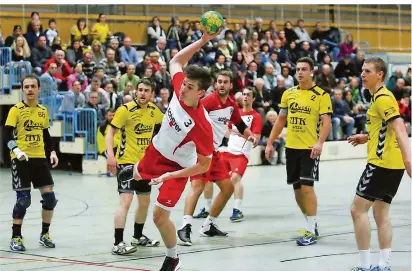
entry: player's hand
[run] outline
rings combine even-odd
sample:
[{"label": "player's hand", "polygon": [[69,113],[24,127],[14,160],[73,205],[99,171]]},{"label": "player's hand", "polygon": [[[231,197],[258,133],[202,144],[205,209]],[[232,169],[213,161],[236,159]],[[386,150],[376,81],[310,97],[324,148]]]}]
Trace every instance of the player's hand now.
[{"label": "player's hand", "polygon": [[312,149],[310,157],[312,159],[314,159],[320,156],[322,151],[323,145],[323,144],[319,142],[315,142],[317,143],[312,147]]},{"label": "player's hand", "polygon": [[157,178],[153,178],[149,183],[149,185],[156,185],[164,182],[165,181],[166,181],[171,178],[170,173],[168,172],[166,173],[165,173]]},{"label": "player's hand", "polygon": [[24,161],[24,160],[28,161],[29,159],[28,155],[24,152],[20,150],[16,153],[17,160],[18,159],[20,161]]},{"label": "player's hand", "polygon": [[203,30],[203,34],[201,38],[204,42],[207,42],[213,39],[218,36],[221,32],[223,28],[220,28],[217,32],[213,34],[209,34],[206,29],[205,27],[201,30]]},{"label": "player's hand", "polygon": [[253,146],[254,149],[256,147],[258,143],[257,138],[253,135],[252,135],[248,137],[247,141],[252,142]]},{"label": "player's hand", "polygon": [[52,166],[52,168],[58,167],[57,166],[59,162],[59,160],[55,151],[52,151],[50,155],[50,162]]},{"label": "player's hand", "polygon": [[117,168],[117,164],[116,160],[114,156],[108,156],[107,159],[107,163],[108,169],[112,174],[116,174]]},{"label": "player's hand", "polygon": [[272,158],[275,154],[274,148],[272,144],[267,144],[265,151],[265,156],[267,160],[267,161],[271,161]]},{"label": "player's hand", "polygon": [[368,135],[364,134],[355,134],[357,135],[353,135],[347,138],[347,141],[354,146],[356,146],[360,144],[364,144],[367,143],[368,139]]}]

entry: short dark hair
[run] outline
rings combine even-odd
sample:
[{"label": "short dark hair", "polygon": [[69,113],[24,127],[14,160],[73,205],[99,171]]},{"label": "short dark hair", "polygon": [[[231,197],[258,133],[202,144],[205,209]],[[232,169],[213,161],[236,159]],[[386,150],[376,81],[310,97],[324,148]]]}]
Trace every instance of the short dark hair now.
[{"label": "short dark hair", "polygon": [[56,20],[53,18],[51,18],[48,23],[49,26],[51,23],[56,23]]},{"label": "short dark hair", "polygon": [[106,115],[109,113],[115,113],[116,111],[116,109],[112,108],[111,108],[106,111]]},{"label": "short dark hair", "polygon": [[229,78],[231,83],[233,80],[233,75],[231,71],[225,70],[223,70],[219,72],[217,76],[217,77],[220,76],[224,76]]},{"label": "short dark hair", "polygon": [[28,74],[30,75],[26,75],[21,81],[21,87],[23,90],[23,84],[26,79],[35,79],[37,82],[39,89],[40,87],[40,81],[39,79],[36,75],[32,74]]},{"label": "short dark hair", "polygon": [[211,76],[207,70],[201,67],[194,65],[189,65],[184,68],[184,73],[187,78],[191,80],[197,81],[198,83],[199,90],[207,90],[211,84],[212,80]]},{"label": "short dark hair", "polygon": [[301,63],[305,63],[309,64],[310,68],[310,70],[313,70],[314,68],[314,61],[309,57],[303,57],[299,59],[298,59],[296,63],[296,64]]},{"label": "short dark hair", "polygon": [[383,76],[382,80],[384,80],[386,78],[387,72],[387,65],[384,60],[378,57],[372,57],[365,60],[364,63],[370,63],[374,65],[376,72],[383,72]]},{"label": "short dark hair", "polygon": [[141,79],[138,83],[137,86],[141,84],[143,84],[151,87],[151,91],[153,92],[155,88],[155,86],[153,82],[151,80],[144,78],[145,79]]},{"label": "short dark hair", "polygon": [[[249,87],[244,88],[250,90],[252,93],[252,97],[255,98],[256,98],[257,94],[257,91],[255,87],[247,86]],[[242,92],[243,94],[243,91]]]}]

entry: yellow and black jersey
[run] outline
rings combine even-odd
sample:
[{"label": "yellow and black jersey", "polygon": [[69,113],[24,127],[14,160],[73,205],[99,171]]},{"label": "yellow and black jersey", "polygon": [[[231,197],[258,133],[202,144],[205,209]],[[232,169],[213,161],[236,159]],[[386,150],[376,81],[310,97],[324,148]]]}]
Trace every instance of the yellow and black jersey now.
[{"label": "yellow and black jersey", "polygon": [[120,144],[117,150],[116,156],[118,164],[133,164],[141,160],[152,139],[155,125],[161,125],[163,118],[163,114],[155,104],[150,102],[146,108],[141,108],[137,101],[134,100],[118,108],[110,124],[113,127],[121,130]]},{"label": "yellow and black jersey", "polygon": [[[98,128],[97,135],[98,152],[99,154],[103,154],[106,150],[105,136],[106,136],[109,127],[109,123],[108,121],[104,121]],[[115,148],[119,145],[121,132],[120,129],[114,136],[113,148]]]},{"label": "yellow and black jersey", "polygon": [[[43,129],[48,129],[50,126],[48,113],[46,108],[42,105],[38,105],[35,107],[31,107],[22,101],[13,106],[10,110],[6,121],[5,126],[14,127],[14,135],[16,142],[18,148],[27,154],[29,158],[45,158],[45,146],[43,133]],[[14,153],[11,150],[10,154],[12,159],[16,158]]]},{"label": "yellow and black jersey", "polygon": [[392,92],[383,86],[373,95],[370,107],[367,112],[367,131],[369,135],[369,139],[367,147],[368,153],[367,162],[383,168],[394,169],[405,169],[400,149],[396,139],[395,131],[389,126],[389,121],[394,119],[400,117],[398,104]]},{"label": "yellow and black jersey", "polygon": [[321,115],[326,114],[332,114],[332,108],[330,95],[322,89],[315,85],[315,86],[307,90],[300,89],[298,86],[290,88],[283,93],[281,101],[280,108],[287,111],[287,119],[288,135],[286,139],[286,147],[296,149],[309,149],[318,141],[321,124]]}]

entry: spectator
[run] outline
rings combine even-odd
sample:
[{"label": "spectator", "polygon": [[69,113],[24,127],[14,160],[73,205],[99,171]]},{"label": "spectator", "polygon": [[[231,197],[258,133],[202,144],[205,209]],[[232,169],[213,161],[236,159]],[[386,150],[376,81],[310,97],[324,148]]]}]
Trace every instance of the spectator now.
[{"label": "spectator", "polygon": [[153,72],[154,73],[158,71],[160,69],[159,60],[160,55],[159,54],[157,51],[154,51],[150,53],[150,58],[151,62],[150,62]]},{"label": "spectator", "polygon": [[200,40],[203,35],[203,33],[201,29],[201,26],[199,21],[195,21],[197,22],[194,22],[194,28],[192,37],[191,37],[193,41],[195,41]]},{"label": "spectator", "polygon": [[355,120],[354,126],[356,129],[356,134],[358,134],[366,132],[365,126],[366,122],[366,111],[362,103],[358,104],[355,103],[352,98],[352,94],[351,91],[344,91],[344,99],[343,97],[344,102],[346,102],[350,110],[348,114],[351,117]]},{"label": "spectator", "polygon": [[322,71],[321,72],[316,78],[316,83],[317,85],[328,93],[331,94],[332,90],[336,85],[336,79],[334,75],[330,71],[330,66],[326,64],[325,63],[322,67]]},{"label": "spectator", "polygon": [[349,115],[350,111],[349,105],[342,99],[342,90],[338,89],[334,89],[334,97],[332,100],[333,113],[332,116],[332,124],[333,140],[338,140],[338,132],[340,127],[346,128],[346,133],[343,138],[346,139],[353,134],[352,133],[354,126],[355,120]]},{"label": "spectator", "polygon": [[64,51],[60,50],[57,50],[55,56],[49,59],[46,63],[44,67],[44,71],[45,73],[48,68],[48,66],[52,63],[56,63],[57,65],[57,71],[54,75],[55,78],[61,80],[61,83],[59,89],[62,90],[67,90],[67,79],[70,74],[72,74],[72,70],[68,62],[64,59],[65,55]]},{"label": "spectator", "polygon": [[227,21],[226,17],[223,17],[223,25],[222,30],[219,36],[218,35],[218,39],[224,39],[225,35],[226,35],[226,31],[230,30],[229,29],[227,25]]},{"label": "spectator", "polygon": [[312,51],[310,43],[307,41],[303,41],[301,44],[301,48],[302,49],[298,50],[298,59],[300,58],[307,57],[311,58],[315,63],[315,59],[313,51]]},{"label": "spectator", "polygon": [[81,91],[81,83],[76,80],[72,82],[72,86],[68,88],[71,89],[64,95],[61,106],[59,110],[61,112],[71,112],[75,109],[79,109],[84,107],[86,103],[86,99],[84,95]]},{"label": "spectator", "polygon": [[263,120],[265,118],[265,114],[271,109],[271,106],[272,100],[270,96],[270,92],[264,90],[264,81],[262,78],[258,78],[255,82],[254,86],[255,86],[257,93],[257,95],[254,102],[252,106],[259,114],[261,114]]},{"label": "spectator", "polygon": [[407,94],[408,94],[407,89],[405,87],[405,80],[402,78],[398,78],[396,83],[396,87],[392,90],[393,95],[394,95],[396,100],[399,101]]},{"label": "spectator", "polygon": [[100,108],[102,108],[106,111],[109,107],[110,103],[108,99],[108,95],[105,90],[100,87],[101,86],[101,82],[99,78],[95,77],[91,80],[91,83],[84,92],[84,94],[87,100],[89,100],[89,96],[94,93],[95,93],[98,98],[97,99],[96,104],[98,104]]},{"label": "spectator", "polygon": [[294,78],[290,75],[290,69],[287,67],[282,67],[281,71],[281,75],[284,79],[285,83],[284,84],[286,89],[288,89],[294,86],[295,84]]},{"label": "spectator", "polygon": [[278,75],[277,78],[277,86],[272,90],[270,94],[272,101],[272,107],[275,111],[279,113],[280,109],[281,98],[284,92],[285,91],[286,91],[285,83],[285,79],[280,75]]},{"label": "spectator", "polygon": [[178,32],[179,38],[181,45],[183,48],[185,47],[192,42],[191,38],[193,34],[193,32],[190,25],[190,21],[189,20],[185,20],[183,23],[183,27],[180,28]]},{"label": "spectator", "polygon": [[407,128],[408,134],[410,137],[411,133],[411,110],[410,105],[411,107],[410,96],[407,94],[405,94],[398,102],[400,115],[403,119]]},{"label": "spectator", "polygon": [[241,52],[245,61],[245,62],[248,66],[254,59],[254,55],[249,51],[249,45],[247,43],[243,43],[245,44],[241,45]]},{"label": "spectator", "polygon": [[172,89],[171,82],[171,76],[167,70],[167,66],[166,62],[161,61],[159,64],[160,68],[155,74],[156,90],[156,95],[159,95],[160,89],[161,89],[165,88],[170,90]]},{"label": "spectator", "polygon": [[243,104],[244,100],[243,93],[240,91],[238,92],[234,95],[234,99],[236,103],[240,109],[243,108]]},{"label": "spectator", "polygon": [[268,44],[267,43],[263,43],[261,46],[260,51],[260,53],[259,53],[262,60],[262,65],[264,65],[269,61],[270,55],[270,48]]},{"label": "spectator", "polygon": [[20,25],[15,25],[13,29],[13,33],[11,35],[7,36],[6,40],[4,42],[4,46],[7,47],[11,47],[11,46],[17,37],[22,35],[22,29]]},{"label": "spectator", "polygon": [[112,83],[117,88],[121,74],[119,68],[118,64],[115,60],[115,52],[112,48],[108,48],[106,52],[106,58],[102,59],[99,64],[101,66],[104,68],[105,74]]},{"label": "spectator", "polygon": [[340,51],[338,57],[338,59],[343,57],[347,55],[349,55],[351,59],[354,59],[356,55],[357,51],[357,44],[354,44],[353,40],[353,36],[350,34],[349,33],[346,37],[346,38],[345,42],[342,43],[340,47]]},{"label": "spectator", "polygon": [[251,38],[252,39],[249,39],[248,43],[250,50],[250,52],[252,55],[256,55],[260,50],[260,44],[259,39],[258,32],[253,32]]},{"label": "spectator", "polygon": [[243,55],[241,52],[236,52],[233,57],[230,65],[230,69],[234,75],[237,75],[240,68],[240,66],[246,65],[245,64],[245,63]]},{"label": "spectator", "polygon": [[96,63],[99,63],[105,56],[101,42],[97,40],[94,40],[92,43],[92,47],[90,53],[91,51],[93,61]]},{"label": "spectator", "polygon": [[[45,97],[50,96],[57,94],[57,90],[59,85],[61,84],[61,80],[56,78],[57,69],[57,65],[54,61],[48,65],[46,72],[43,73],[40,77],[40,79],[42,83],[41,92],[41,96]],[[48,82],[45,85],[44,82]]]},{"label": "spectator", "polygon": [[405,85],[408,89],[410,93],[411,89],[411,68],[409,67],[407,71],[407,73],[405,77],[404,76],[405,84]]},{"label": "spectator", "polygon": [[286,55],[287,63],[290,69],[290,70],[294,71],[296,63],[299,57],[299,50],[296,46],[296,42],[294,41],[292,41],[286,51]]},{"label": "spectator", "polygon": [[169,106],[170,97],[170,93],[169,89],[165,88],[162,88],[160,91],[160,95],[161,101],[157,103],[157,105],[162,112],[165,113]]},{"label": "spectator", "polygon": [[55,37],[52,41],[52,43],[51,48],[53,52],[56,52],[58,50],[62,50],[61,43],[61,38],[59,36]]},{"label": "spectator", "polygon": [[32,32],[33,30],[33,23],[39,23],[40,27],[39,26],[40,32],[43,32],[43,26],[40,22],[40,20],[39,13],[35,11],[33,12],[32,12],[30,17],[31,19],[28,24],[26,29],[26,33],[28,32]]},{"label": "spectator", "polygon": [[387,88],[392,91],[396,88],[397,81],[399,78],[403,78],[403,75],[401,69],[397,68],[392,74],[386,84]]},{"label": "spectator", "polygon": [[80,82],[82,91],[83,93],[86,89],[88,85],[88,79],[84,72],[83,71],[83,67],[81,63],[77,63],[74,67],[74,73],[68,76],[67,81],[67,89],[69,89],[70,90],[72,86],[74,81],[76,81]]},{"label": "spectator", "polygon": [[31,54],[30,48],[29,47],[25,38],[22,35],[17,37],[11,46],[12,56],[12,61],[18,62],[19,61],[29,61]]},{"label": "spectator", "polygon": [[145,54],[142,61],[141,62],[137,64],[136,69],[136,75],[140,78],[142,78],[144,75],[146,68],[150,66],[151,67],[150,61],[151,62],[150,56],[149,54]]},{"label": "spectator", "polygon": [[173,16],[172,18],[171,16],[171,24],[168,29],[167,32],[166,41],[167,39],[167,48],[171,50],[175,48],[176,48],[179,50],[183,49],[182,48],[182,46],[179,34],[180,30],[180,22],[178,18]]},{"label": "spectator", "polygon": [[253,81],[249,81],[251,80],[246,76],[247,72],[247,68],[246,67],[242,65],[239,69],[238,71],[238,75],[234,81],[234,86],[233,90],[231,94],[232,98],[233,98],[236,92],[240,92],[241,91],[245,88],[250,85],[253,85]]},{"label": "spectator", "polygon": [[354,77],[351,78],[349,85],[349,89],[351,93],[353,102],[356,104],[360,103],[361,102],[360,98],[359,83],[358,78]]},{"label": "spectator", "polygon": [[108,83],[104,85],[104,89],[106,92],[107,97],[109,101],[109,110],[116,110],[120,105],[121,107],[121,99],[114,91],[113,83],[109,82]]},{"label": "spectator", "polygon": [[[281,40],[279,39],[275,39],[274,42],[274,46],[272,52],[273,53],[277,53],[278,57],[278,62],[282,64],[282,66],[285,66],[288,60],[286,50],[283,48],[282,47]],[[290,64],[289,65],[290,67]]]},{"label": "spectator", "polygon": [[326,35],[326,31],[324,31],[322,26],[320,22],[318,20],[315,25],[315,29],[312,33],[311,38],[312,40],[319,44],[323,41]]},{"label": "spectator", "polygon": [[80,62],[83,58],[83,51],[81,47],[80,41],[74,39],[70,47],[67,48],[67,52],[66,54],[67,60],[71,67],[74,67],[76,63]]},{"label": "spectator", "polygon": [[41,36],[38,40],[38,44],[37,47],[33,48],[31,54],[31,59],[32,67],[33,67],[36,74],[41,75],[42,72],[46,63],[53,55],[53,53],[50,48],[46,45],[47,41],[45,36]]},{"label": "spectator", "polygon": [[272,52],[270,55],[269,59],[267,63],[271,63],[274,68],[274,75],[278,76],[279,75],[281,74],[282,68],[280,64],[278,62],[278,54],[276,52]]},{"label": "spectator", "polygon": [[359,77],[361,76],[362,71],[362,67],[364,63],[365,59],[365,55],[364,52],[360,51],[359,50],[354,61],[356,68],[356,76]]},{"label": "spectator", "polygon": [[136,69],[134,64],[128,64],[127,68],[127,72],[120,77],[119,82],[118,91],[122,91],[124,90],[127,83],[130,82],[131,82],[133,89],[136,89],[137,85],[139,81],[139,77],[135,75],[135,71]]},{"label": "spectator", "polygon": [[218,47],[216,55],[220,54],[224,56],[226,60],[226,62],[229,62],[230,64],[232,56],[231,56],[227,43],[227,41],[223,39],[221,40],[219,40]]},{"label": "spectator", "polygon": [[315,45],[315,44],[310,37],[308,32],[307,31],[304,27],[304,20],[302,19],[298,19],[297,22],[297,27],[294,28],[294,30],[300,42],[307,41],[305,42],[309,42],[313,45]]},{"label": "spectator", "polygon": [[329,46],[329,51],[332,51],[333,59],[333,61],[338,61],[338,56],[340,52],[340,48],[341,38],[340,30],[338,28],[334,27],[330,27],[328,31],[326,32],[326,36],[324,40],[321,41]]},{"label": "spectator", "polygon": [[123,91],[119,92],[118,93],[119,98],[125,100],[123,99],[127,96],[130,96],[133,100],[136,96],[136,89],[137,88],[133,87],[132,82],[127,82]]},{"label": "spectator", "polygon": [[331,62],[331,56],[329,55],[325,55],[322,62],[320,64],[319,62],[318,70],[321,71],[323,65],[325,64],[329,66],[330,68],[330,72],[334,74],[334,70],[333,66]]},{"label": "spectator", "polygon": [[[119,41],[117,37],[111,37],[107,47],[108,48],[111,48],[115,53],[115,58],[114,58],[116,62],[117,62],[120,69],[125,67],[123,62],[121,60],[121,56],[119,48]],[[107,49],[106,48],[106,53],[107,51]]]},{"label": "spectator", "polygon": [[123,62],[127,68],[131,63],[134,67],[138,64],[138,61],[136,49],[131,46],[131,38],[129,37],[125,37],[123,41],[123,45],[119,50],[121,58],[121,62]]},{"label": "spectator", "polygon": [[344,59],[339,61],[339,62],[335,68],[335,74],[336,78],[345,80],[345,82],[349,82],[351,78],[351,77],[356,76],[356,67],[354,63],[351,59],[349,55],[345,55]]},{"label": "spectator", "polygon": [[328,53],[326,50],[326,45],[324,43],[320,43],[319,46],[315,59],[316,64],[322,63],[325,56],[329,54]]},{"label": "spectator", "polygon": [[[263,125],[262,132],[262,138],[259,143],[259,145],[261,145],[266,146],[268,138],[269,138],[270,134],[278,116],[278,115],[275,111],[271,110],[266,113],[266,120]],[[285,132],[283,131],[275,141],[274,141],[273,145],[276,152],[275,156],[273,157],[273,161],[277,160],[276,161],[277,166],[278,165],[280,164],[284,165],[285,164],[282,158],[283,151],[285,144]],[[272,162],[267,160],[265,156],[265,152],[263,149],[261,155],[263,165],[268,165],[272,164]]]},{"label": "spectator", "polygon": [[281,42],[281,47],[284,47],[287,43],[286,35],[284,30],[280,30],[282,31],[279,31],[278,38]]},{"label": "spectator", "polygon": [[28,31],[25,35],[25,37],[27,41],[30,48],[32,48],[36,46],[37,43],[38,45],[38,40],[40,36],[44,36],[44,34],[40,29],[40,22],[38,21],[36,21],[31,23],[31,31]]},{"label": "spectator", "polygon": [[[98,125],[97,136],[97,148],[98,154],[103,156],[107,158],[106,155],[106,150],[107,150],[105,141],[105,137],[110,126],[110,122],[111,122],[115,114],[115,110],[111,109],[106,112],[105,116],[105,120]],[[114,137],[113,144],[113,152],[116,153],[116,150],[119,145],[120,141],[120,137],[122,132],[121,130],[118,130]]]},{"label": "spectator", "polygon": [[[91,31],[91,34],[95,42],[97,40],[102,44],[100,45],[104,45],[108,42],[108,38],[112,36],[112,32],[111,34],[108,24],[106,22],[106,15],[103,13],[99,13],[97,21],[94,25]],[[99,61],[94,60],[97,62]]]},{"label": "spectator", "polygon": [[264,35],[263,39],[260,40],[261,45],[262,44],[267,43],[270,48],[274,48],[274,43],[275,37],[274,37],[272,32],[270,30],[266,30]]},{"label": "spectator", "polygon": [[150,47],[155,47],[159,38],[162,37],[166,40],[166,36],[164,31],[160,24],[160,21],[158,17],[156,16],[152,18],[151,23],[148,27],[147,30],[147,38],[148,42],[147,43],[147,47],[152,48]]},{"label": "spectator", "polygon": [[290,44],[293,40],[296,43],[300,43],[299,38],[295,31],[294,31],[292,23],[290,21],[286,21],[284,25],[284,30],[286,41]]},{"label": "spectator", "polygon": [[87,45],[89,45],[88,34],[89,34],[85,18],[79,18],[77,21],[76,25],[73,25],[70,31],[70,41],[72,44],[74,40],[76,40],[80,41],[80,46],[83,47]]},{"label": "spectator", "polygon": [[[264,38],[265,31],[263,29],[263,19],[259,17],[258,16],[255,20],[255,28],[254,26],[253,31],[257,33],[258,35],[258,40],[260,40]],[[253,34],[252,35],[253,37]]]},{"label": "spectator", "polygon": [[159,54],[159,60],[166,62],[169,58],[166,53],[165,48],[166,50],[166,45],[167,43],[165,38],[164,37],[160,37],[157,41],[156,46],[153,48],[151,48],[151,52],[158,52]]},{"label": "spectator", "polygon": [[97,122],[99,123],[105,120],[105,109],[101,107],[99,107],[98,102],[99,96],[97,92],[91,92],[88,97],[88,100],[84,108],[94,109],[96,111],[97,115]]},{"label": "spectator", "polygon": [[239,51],[238,46],[236,42],[233,37],[233,31],[229,29],[225,33],[225,41],[227,42],[227,46],[229,50],[230,55],[232,56]]},{"label": "spectator", "polygon": [[[249,80],[252,84],[249,86],[253,86],[254,82],[259,78],[261,78],[258,73],[258,64],[254,61],[248,65],[248,70],[246,75],[249,79]],[[262,75],[263,77],[263,74]]]},{"label": "spectator", "polygon": [[96,64],[92,59],[92,54],[88,52],[84,54],[83,58],[84,59],[78,62],[82,64],[82,69],[88,79],[88,83],[90,83],[91,79],[93,76],[95,71]]},{"label": "spectator", "polygon": [[[244,44],[247,44],[247,31],[246,29],[242,29],[239,31],[239,35],[236,41],[237,45],[238,48],[242,48]],[[248,48],[246,49],[249,49],[249,45]]]},{"label": "spectator", "polygon": [[215,62],[211,68],[210,69],[210,73],[212,77],[215,81],[217,78],[218,73],[224,70],[228,70],[228,68],[225,63],[226,61],[226,59],[224,55],[220,54],[216,54],[216,57]]},{"label": "spectator", "polygon": [[273,40],[277,38],[278,34],[277,28],[276,25],[276,21],[272,20],[271,20],[269,24],[269,27],[267,31],[266,29],[265,35],[265,37],[267,37],[267,33],[266,32],[269,31]]},{"label": "spectator", "polygon": [[49,46],[52,46],[53,42],[54,39],[59,36],[58,29],[57,31],[56,24],[56,20],[53,18],[49,20],[48,25],[49,26],[45,31],[44,33],[45,35]]},{"label": "spectator", "polygon": [[276,76],[274,73],[274,68],[272,64],[270,63],[266,63],[265,68],[265,74],[264,74],[262,79],[264,80],[264,89],[269,92],[271,92],[277,85],[277,81]]}]

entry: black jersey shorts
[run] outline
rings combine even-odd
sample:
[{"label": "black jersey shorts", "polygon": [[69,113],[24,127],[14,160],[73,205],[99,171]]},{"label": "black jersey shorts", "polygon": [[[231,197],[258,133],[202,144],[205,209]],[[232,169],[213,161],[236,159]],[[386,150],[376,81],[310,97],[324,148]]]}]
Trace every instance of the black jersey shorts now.
[{"label": "black jersey shorts", "polygon": [[38,189],[48,187],[54,187],[54,182],[50,170],[50,166],[46,158],[31,158],[27,161],[25,160],[21,161],[16,158],[11,161],[12,173],[12,187],[14,191],[21,191],[30,190],[33,183],[33,188]]},{"label": "black jersey shorts", "polygon": [[120,164],[117,173],[118,190],[119,194],[124,193],[134,193],[142,195],[149,195],[151,192],[151,185],[149,185],[150,180],[141,180],[137,181],[133,179],[133,170],[134,164]]},{"label": "black jersey shorts", "polygon": [[298,149],[286,148],[285,152],[286,156],[287,182],[287,184],[293,184],[295,188],[300,188],[300,185],[304,185],[313,186],[314,181],[319,181],[319,157],[314,159],[310,158],[311,150],[309,149]]}]

